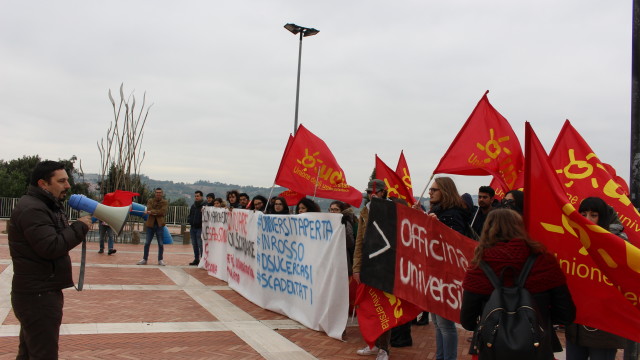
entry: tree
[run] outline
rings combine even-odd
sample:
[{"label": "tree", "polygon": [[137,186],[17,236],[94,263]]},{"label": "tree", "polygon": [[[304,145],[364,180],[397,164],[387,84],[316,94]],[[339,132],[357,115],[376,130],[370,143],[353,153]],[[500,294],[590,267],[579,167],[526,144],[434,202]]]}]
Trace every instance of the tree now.
[{"label": "tree", "polygon": [[[31,174],[34,168],[41,160],[40,155],[25,156],[21,158],[7,161],[0,160],[0,197],[11,197],[15,198],[20,197],[25,194],[29,184]],[[83,173],[81,167],[76,169],[75,164],[78,159],[74,154],[70,159],[66,160],[57,159],[63,163],[70,177],[69,181],[71,188],[67,196],[74,194],[79,194],[90,195],[89,186],[85,181],[76,182],[76,178],[83,178]]]},{"label": "tree", "polygon": [[123,190],[140,193],[143,201],[150,196],[150,191],[141,181],[139,172],[145,155],[141,150],[144,129],[151,106],[146,107],[146,93],[144,94],[140,108],[136,110],[136,99],[132,92],[125,100],[123,87],[121,83],[119,91],[120,99],[117,105],[109,88],[108,94],[113,110],[114,120],[110,122],[106,138],[102,138],[97,144],[101,160],[101,169],[99,187],[101,195],[118,190]]},{"label": "tree", "polygon": [[170,202],[169,206],[190,206],[184,197],[181,197],[177,199]]}]

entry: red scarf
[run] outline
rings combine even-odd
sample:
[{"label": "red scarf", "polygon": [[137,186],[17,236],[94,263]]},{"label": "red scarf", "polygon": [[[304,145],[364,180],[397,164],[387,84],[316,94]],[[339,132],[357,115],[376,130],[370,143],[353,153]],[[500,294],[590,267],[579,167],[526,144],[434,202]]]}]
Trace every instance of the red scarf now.
[{"label": "red scarf", "polygon": [[[523,239],[512,239],[511,241],[498,243],[494,246],[485,250],[483,256],[483,260],[488,263],[498,276],[498,278],[504,269],[504,277],[503,281],[505,286],[513,286],[515,281],[531,251]],[[565,276],[558,264],[556,259],[551,253],[543,252],[536,260],[533,267],[530,272],[524,287],[532,293],[536,293],[541,292],[566,284]],[[489,280],[484,273],[479,267],[474,267],[467,271],[462,285],[464,290],[472,292],[472,293],[489,295],[494,289]]]}]

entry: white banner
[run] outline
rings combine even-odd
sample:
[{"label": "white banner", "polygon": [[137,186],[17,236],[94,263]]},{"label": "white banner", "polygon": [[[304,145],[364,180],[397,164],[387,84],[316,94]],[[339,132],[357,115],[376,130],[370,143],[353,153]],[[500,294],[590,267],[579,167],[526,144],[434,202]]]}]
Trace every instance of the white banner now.
[{"label": "white banner", "polygon": [[220,208],[208,206],[203,208],[202,236],[203,244],[203,254],[198,267],[206,269],[208,274],[227,282],[227,273],[226,264],[227,248],[226,250],[229,212],[226,208]]},{"label": "white banner", "polygon": [[[230,287],[259,306],[285,315],[312,329],[326,332],[329,336],[340,339],[348,318],[348,277],[346,257],[345,231],[339,214],[317,213],[308,213],[300,215],[266,215],[248,210],[235,209],[227,215],[227,233],[226,254],[224,258],[216,254],[219,250],[216,236],[208,236],[209,249],[205,267],[213,275],[228,282]],[[216,226],[203,218],[203,229]],[[227,269],[226,280],[219,275],[220,269]],[[218,269],[218,275],[214,274],[210,269]]]}]

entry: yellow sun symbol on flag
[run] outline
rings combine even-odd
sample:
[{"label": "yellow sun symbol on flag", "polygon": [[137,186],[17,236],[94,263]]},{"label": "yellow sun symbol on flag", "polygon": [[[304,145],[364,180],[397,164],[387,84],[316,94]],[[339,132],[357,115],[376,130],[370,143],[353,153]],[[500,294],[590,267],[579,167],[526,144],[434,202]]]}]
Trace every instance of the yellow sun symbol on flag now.
[{"label": "yellow sun symbol on flag", "polygon": [[510,140],[509,136],[500,137],[496,141],[495,136],[495,132],[493,128],[489,129],[490,134],[490,138],[486,144],[476,143],[476,147],[487,154],[488,158],[483,160],[484,163],[488,163],[491,161],[496,159],[503,150],[507,155],[511,155],[511,151],[506,147],[501,146],[500,143],[505,142]]}]

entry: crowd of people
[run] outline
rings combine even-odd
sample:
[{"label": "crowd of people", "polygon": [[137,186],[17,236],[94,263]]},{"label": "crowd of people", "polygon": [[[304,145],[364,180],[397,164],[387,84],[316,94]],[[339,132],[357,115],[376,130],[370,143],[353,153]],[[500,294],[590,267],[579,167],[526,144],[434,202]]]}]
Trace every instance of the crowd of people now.
[{"label": "crowd of people", "polygon": [[[488,186],[480,186],[475,206],[469,193],[460,195],[454,181],[448,177],[437,177],[429,188],[429,210],[416,203],[414,208],[433,217],[455,231],[479,241],[462,285],[463,291],[460,319],[448,319],[432,312],[431,317],[435,328],[436,360],[458,359],[458,334],[456,322],[469,331],[476,331],[483,308],[494,288],[481,265],[486,265],[502,277],[504,284],[514,284],[529,257],[535,258],[524,286],[532,295],[538,306],[544,335],[537,352],[537,359],[554,359],[553,352],[563,351],[554,327],[561,324],[566,330],[566,358],[570,360],[614,360],[618,350],[629,343],[621,337],[574,322],[576,310],[563,273],[555,257],[528,236],[523,223],[524,198],[522,190],[510,190],[500,202],[495,199],[495,190]],[[68,174],[60,162],[42,161],[33,170],[28,191],[19,201],[12,213],[8,228],[9,245],[14,269],[11,297],[14,312],[20,323],[20,340],[18,358],[39,358],[57,354],[63,303],[62,289],[73,286],[69,251],[83,241],[91,225],[91,217],[85,216],[70,224],[61,205],[70,187]],[[248,194],[232,190],[223,199],[212,193],[195,192],[188,216],[194,259],[189,265],[198,265],[202,254],[202,210],[206,206],[234,209],[247,209],[277,215],[294,213],[321,212],[320,205],[305,196],[293,206],[284,197],[276,196],[269,199],[259,194],[250,199]],[[349,270],[347,275],[359,283],[370,202],[366,203],[357,217],[351,205],[334,200],[327,211],[342,215],[342,222],[345,226],[345,253]],[[145,227],[146,233],[143,256],[137,265],[147,265],[149,258],[149,249],[154,236],[158,244],[157,264],[163,267],[163,231],[168,205],[161,188],[157,188],[147,204]],[[601,199],[592,197],[582,200],[578,211],[593,223],[625,239],[624,230],[614,210]],[[377,339],[373,347],[366,346],[356,351],[360,355],[376,355],[377,360],[389,359],[391,347],[412,346],[411,322],[385,332]],[[387,185],[379,179],[369,181],[366,192],[368,201],[373,198],[388,199]],[[470,341],[469,353],[484,359],[475,336]],[[104,239],[110,232],[101,225],[100,253],[104,253]],[[427,325],[429,313],[422,313],[416,323]],[[114,254],[113,237],[108,238],[108,255]]]}]

